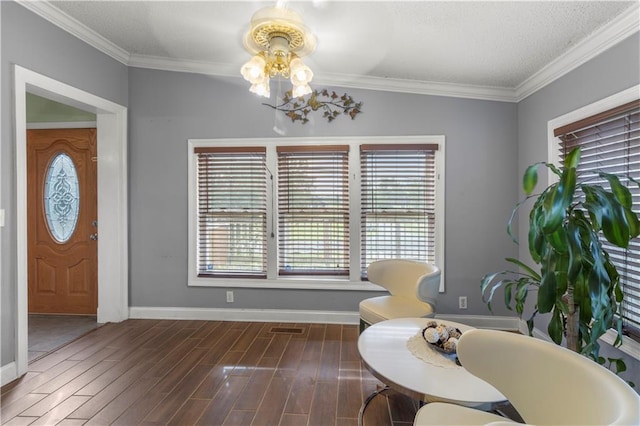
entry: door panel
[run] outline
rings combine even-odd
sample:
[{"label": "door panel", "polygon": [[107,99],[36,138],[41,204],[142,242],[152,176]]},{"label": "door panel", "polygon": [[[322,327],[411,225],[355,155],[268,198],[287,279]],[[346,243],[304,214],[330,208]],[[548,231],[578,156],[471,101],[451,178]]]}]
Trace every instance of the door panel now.
[{"label": "door panel", "polygon": [[97,215],[96,129],[56,129],[52,130],[28,130],[27,137],[28,278],[29,313],[97,314],[97,241],[90,237],[97,232],[95,219]]}]

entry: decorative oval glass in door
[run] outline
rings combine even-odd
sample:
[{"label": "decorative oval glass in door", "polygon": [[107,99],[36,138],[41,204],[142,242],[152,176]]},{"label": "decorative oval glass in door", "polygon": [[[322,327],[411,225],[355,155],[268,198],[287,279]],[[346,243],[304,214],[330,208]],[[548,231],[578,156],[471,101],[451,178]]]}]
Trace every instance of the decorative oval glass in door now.
[{"label": "decorative oval glass in door", "polygon": [[79,184],[77,170],[71,158],[66,153],[59,153],[53,159],[46,174],[44,193],[44,199],[45,213],[48,227],[53,238],[60,243],[66,242],[73,234],[77,225],[79,210]]}]

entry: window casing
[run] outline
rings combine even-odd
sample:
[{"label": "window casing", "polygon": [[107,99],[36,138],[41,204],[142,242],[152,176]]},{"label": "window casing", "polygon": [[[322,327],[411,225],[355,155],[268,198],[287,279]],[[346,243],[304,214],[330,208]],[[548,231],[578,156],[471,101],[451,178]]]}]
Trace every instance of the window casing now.
[{"label": "window casing", "polygon": [[[432,169],[434,193],[429,202],[436,209],[428,215],[434,219],[432,230],[434,244],[428,249],[434,262],[444,270],[444,136],[412,136],[408,137],[375,137],[193,140],[189,140],[189,286],[208,286],[303,289],[375,290],[379,288],[362,279],[362,244],[360,238],[362,229],[361,188],[361,146],[368,145],[380,148],[386,145],[411,145],[415,147],[427,145],[439,148],[434,152]],[[266,213],[264,217],[264,227],[266,260],[264,272],[247,274],[240,271],[224,274],[220,270],[218,275],[202,271],[199,252],[202,239],[198,224],[199,192],[197,173],[198,151],[214,148],[227,149],[261,147],[265,149]],[[319,175],[312,179],[324,182],[326,187],[323,194],[322,185],[315,184],[312,191],[297,191],[296,186],[304,189],[306,179],[314,173],[306,172],[294,177],[289,169],[293,157],[307,167],[317,161],[314,157],[328,157],[315,168]],[[291,252],[299,256],[313,251],[317,258],[307,258],[301,267],[292,266]],[[307,238],[304,232],[294,233],[285,226],[297,222],[307,223],[306,230],[314,238]],[[309,231],[309,222],[322,231],[315,234]],[[327,235],[331,238],[314,239],[319,235]],[[403,236],[399,235],[395,239],[401,242]],[[440,289],[444,292],[444,279]]]},{"label": "window casing", "polygon": [[[581,147],[581,161],[577,171],[590,183],[609,188],[608,182],[597,175],[599,171],[618,175],[632,193],[634,212],[640,212],[640,190],[636,184],[629,181],[628,176],[640,182],[640,101],[636,99],[566,124],[554,129],[558,162],[561,163],[566,155],[575,147]],[[631,241],[628,250],[614,246],[602,238],[603,245],[608,252],[620,275],[621,286],[625,296],[621,309],[624,330],[636,338],[640,338],[640,238],[636,238]]]}]

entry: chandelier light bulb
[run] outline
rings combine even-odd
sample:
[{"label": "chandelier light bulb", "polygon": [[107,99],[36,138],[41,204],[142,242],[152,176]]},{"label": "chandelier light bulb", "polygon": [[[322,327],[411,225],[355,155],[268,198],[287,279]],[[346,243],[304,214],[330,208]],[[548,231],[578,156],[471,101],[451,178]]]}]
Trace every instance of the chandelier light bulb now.
[{"label": "chandelier light bulb", "polygon": [[303,63],[301,59],[295,57],[290,63],[290,67],[291,81],[294,86],[307,85],[310,83],[313,77],[313,73],[311,69]]},{"label": "chandelier light bulb", "polygon": [[267,76],[263,76],[262,80],[253,83],[249,90],[253,93],[268,98],[270,97],[270,80]]},{"label": "chandelier light bulb", "polygon": [[295,97],[301,97],[306,95],[312,93],[312,89],[311,88],[308,84],[303,84],[305,85],[295,85],[292,92],[292,96]]},{"label": "chandelier light bulb", "polygon": [[241,71],[242,76],[248,81],[253,84],[257,83],[264,78],[264,70],[266,65],[266,61],[259,55],[255,55],[254,57],[242,66]]}]

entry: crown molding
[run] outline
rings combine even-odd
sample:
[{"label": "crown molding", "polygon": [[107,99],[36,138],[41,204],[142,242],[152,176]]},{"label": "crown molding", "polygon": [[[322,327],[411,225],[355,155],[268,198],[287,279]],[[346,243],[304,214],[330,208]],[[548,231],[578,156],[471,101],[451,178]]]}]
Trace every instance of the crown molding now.
[{"label": "crown molding", "polygon": [[[516,102],[515,90],[508,88],[455,84],[383,78],[366,76],[358,76],[339,74],[322,74],[315,77],[313,84],[319,84],[349,88],[428,95],[466,98],[510,102]],[[133,67],[169,71],[194,73],[239,78],[239,72],[237,68],[229,65],[217,63],[166,58],[131,54],[128,65]]]},{"label": "crown molding", "polygon": [[126,51],[75,19],[52,6],[46,1],[14,0],[19,4],[34,13],[85,42],[100,51],[110,56],[123,64],[128,65],[130,54]]},{"label": "crown molding", "polygon": [[[439,96],[510,102],[519,102],[569,72],[640,30],[640,3],[636,3],[624,13],[587,38],[582,40],[564,54],[544,67],[515,88],[471,85],[362,76],[355,76],[336,74],[316,75],[315,83],[351,88]],[[83,24],[44,1],[16,0],[19,4],[120,62],[132,67],[220,76],[234,77],[238,78],[239,72],[233,65],[208,62],[177,59],[131,54],[103,37]]]},{"label": "crown molding", "polygon": [[516,97],[516,103],[520,101],[602,53],[640,30],[640,3],[636,3],[625,12],[611,21],[599,30],[579,42],[563,55],[554,60],[516,87],[515,91]]}]

